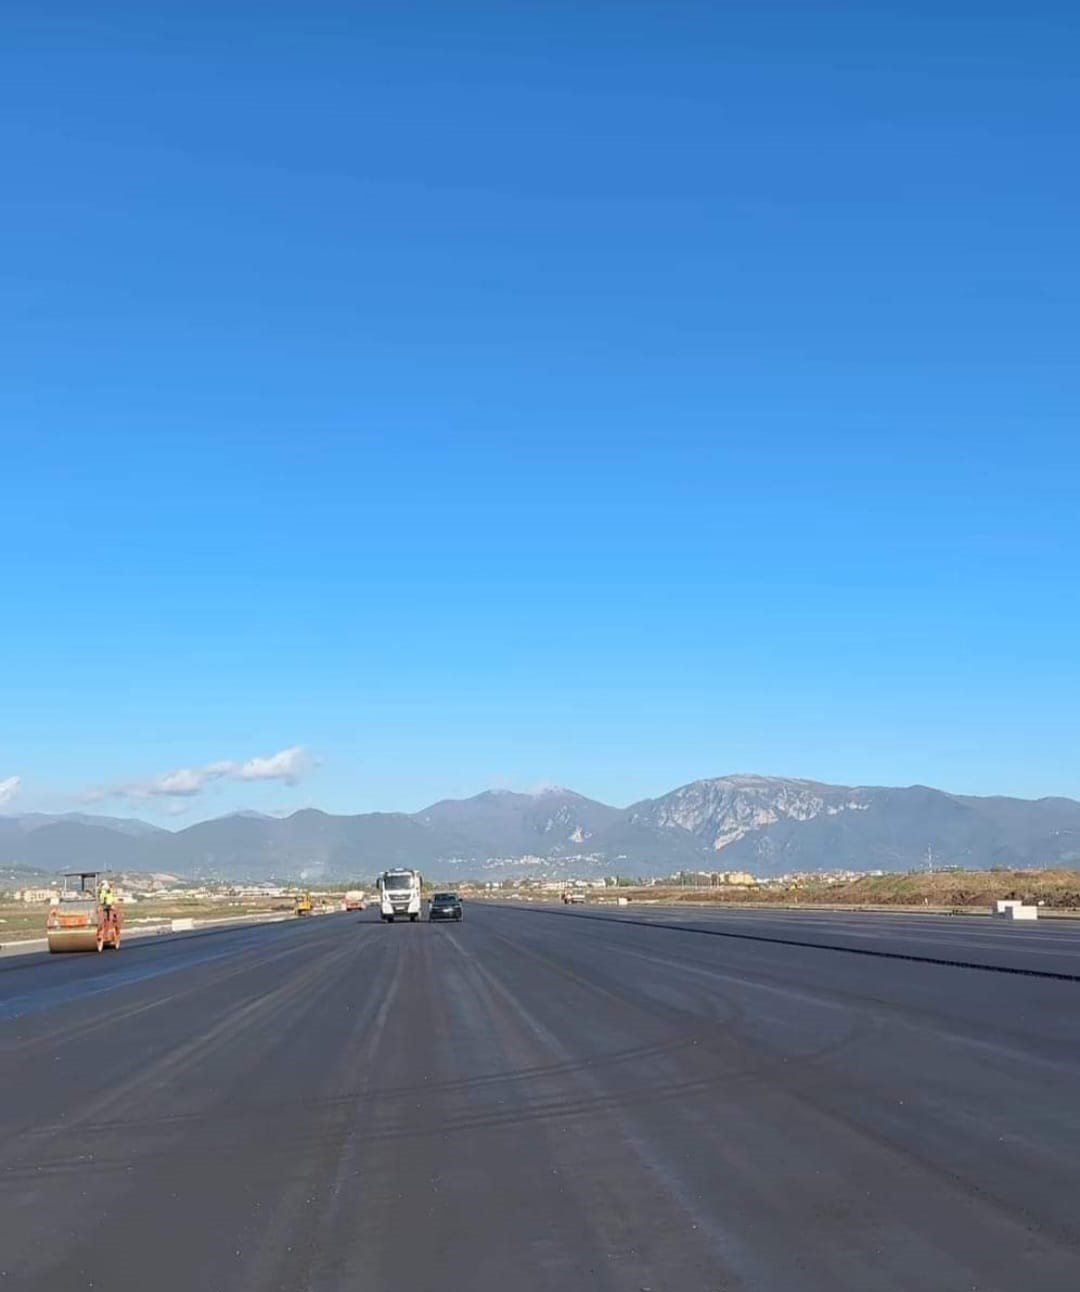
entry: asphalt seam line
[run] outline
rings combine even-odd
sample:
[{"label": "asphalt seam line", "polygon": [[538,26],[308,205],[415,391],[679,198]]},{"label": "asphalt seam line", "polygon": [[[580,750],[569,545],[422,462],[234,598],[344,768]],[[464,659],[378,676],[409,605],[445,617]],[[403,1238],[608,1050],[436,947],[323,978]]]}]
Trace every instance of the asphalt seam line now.
[{"label": "asphalt seam line", "polygon": [[1080,974],[1048,970],[999,965],[858,947],[845,946],[785,938],[649,920],[603,915],[565,912],[538,908],[526,908],[500,904],[499,909],[517,911],[521,913],[626,925],[637,927],[648,927],[771,944],[844,953],[917,963],[1080,983]]}]

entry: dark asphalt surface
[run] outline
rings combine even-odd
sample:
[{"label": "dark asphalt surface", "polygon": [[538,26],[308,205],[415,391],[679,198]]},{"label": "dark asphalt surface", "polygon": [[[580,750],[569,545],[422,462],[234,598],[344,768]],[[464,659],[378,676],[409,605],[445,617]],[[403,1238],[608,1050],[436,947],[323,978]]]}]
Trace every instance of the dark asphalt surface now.
[{"label": "dark asphalt surface", "polygon": [[917,1289],[1076,1290],[1080,1272],[1080,926],[1045,922],[1034,927],[944,918],[787,913],[511,908],[468,904],[463,924],[382,926],[372,912],[132,944],[114,956],[24,957],[0,962],[0,1288],[254,1292],[592,1290],[671,1292]]}]

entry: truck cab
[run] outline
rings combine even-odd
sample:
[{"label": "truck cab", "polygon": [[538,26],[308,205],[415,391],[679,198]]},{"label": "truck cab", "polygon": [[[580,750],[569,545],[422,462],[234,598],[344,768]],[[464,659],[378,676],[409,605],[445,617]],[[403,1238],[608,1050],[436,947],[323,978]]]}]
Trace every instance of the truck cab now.
[{"label": "truck cab", "polygon": [[396,917],[407,917],[414,923],[420,918],[422,902],[422,879],[418,871],[411,869],[394,869],[383,872],[378,881],[381,920],[392,923]]}]

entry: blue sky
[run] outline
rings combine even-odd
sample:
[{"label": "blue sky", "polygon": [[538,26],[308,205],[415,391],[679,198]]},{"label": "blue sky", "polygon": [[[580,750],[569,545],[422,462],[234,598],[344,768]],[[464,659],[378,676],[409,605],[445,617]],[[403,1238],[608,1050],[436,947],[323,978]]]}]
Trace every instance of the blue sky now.
[{"label": "blue sky", "polygon": [[7,0],[0,64],[5,195],[0,211],[0,539],[5,553],[0,627],[0,811],[78,806],[182,822],[236,808],[416,809],[436,797],[555,782],[621,804],[704,775],[747,769],[858,783],[928,783],[964,791],[1080,795],[1078,331],[1077,7],[1062,3],[680,3],[124,4]]}]

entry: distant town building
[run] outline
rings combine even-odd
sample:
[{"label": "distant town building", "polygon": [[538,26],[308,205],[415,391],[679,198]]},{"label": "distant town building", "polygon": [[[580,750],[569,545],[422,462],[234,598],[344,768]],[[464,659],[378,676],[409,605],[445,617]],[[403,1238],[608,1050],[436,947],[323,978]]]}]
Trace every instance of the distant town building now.
[{"label": "distant town building", "polygon": [[56,890],[51,888],[28,888],[21,890],[17,890],[14,894],[14,900],[29,903],[35,903],[48,902],[57,895]]}]

